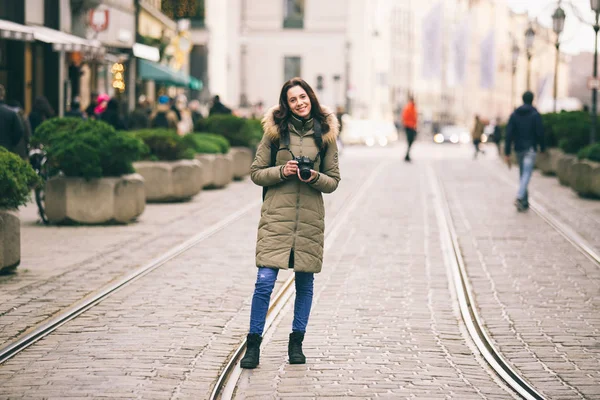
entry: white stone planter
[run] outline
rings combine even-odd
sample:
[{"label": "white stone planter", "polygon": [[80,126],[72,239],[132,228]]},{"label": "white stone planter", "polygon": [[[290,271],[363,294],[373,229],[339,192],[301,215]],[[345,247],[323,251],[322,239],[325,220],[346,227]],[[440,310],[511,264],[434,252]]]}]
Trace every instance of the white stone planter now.
[{"label": "white stone planter", "polygon": [[0,273],[6,273],[11,271],[17,267],[20,263],[20,258],[21,254],[20,249],[20,220],[18,216],[18,212],[15,210],[0,209]]},{"label": "white stone planter", "polygon": [[600,196],[600,163],[584,160],[573,162],[570,168],[570,177],[571,187],[580,195],[585,197],[594,196]]},{"label": "white stone planter", "polygon": [[253,160],[253,153],[251,149],[244,147],[232,147],[230,151],[233,158],[233,171],[234,179],[238,180],[242,179],[250,174],[250,170]]},{"label": "white stone planter", "polygon": [[556,172],[559,179],[560,184],[566,186],[570,186],[570,166],[578,159],[574,156],[565,154],[561,157],[560,157],[557,163],[557,170]]},{"label": "white stone planter", "polygon": [[126,223],[130,222],[142,214],[145,208],[144,180],[139,173],[117,177],[94,179],[87,181],[82,178],[54,177],[47,181],[45,189],[45,198],[46,214],[51,223],[68,223],[73,222],[85,224]]},{"label": "white stone planter", "polygon": [[196,154],[195,158],[202,164],[203,180],[203,186],[206,188],[211,187],[214,181],[214,163],[216,159],[216,155],[210,154]]},{"label": "white stone planter", "polygon": [[226,154],[200,154],[195,157],[204,165],[211,170],[209,180],[210,183],[206,183],[204,187],[209,188],[223,188],[232,182],[234,174],[233,157],[230,153]]},{"label": "white stone planter", "polygon": [[179,160],[175,161],[149,161],[137,162],[132,165],[145,181],[146,202],[167,202],[187,200],[199,193],[203,186],[203,181],[202,164],[196,160]]}]

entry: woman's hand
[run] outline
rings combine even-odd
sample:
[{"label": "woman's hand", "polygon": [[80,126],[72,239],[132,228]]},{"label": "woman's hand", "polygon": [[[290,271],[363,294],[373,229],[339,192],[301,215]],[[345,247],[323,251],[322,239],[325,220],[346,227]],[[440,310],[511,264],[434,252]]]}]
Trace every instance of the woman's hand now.
[{"label": "woman's hand", "polygon": [[285,177],[289,177],[297,174],[298,172],[298,165],[297,161],[293,160],[289,160],[285,165],[283,171],[283,173]]},{"label": "woman's hand", "polygon": [[311,176],[306,180],[302,179],[302,178],[300,175],[299,168],[297,174],[297,175],[299,179],[303,182],[308,183],[312,181],[317,178],[318,172],[316,171],[311,169]]}]

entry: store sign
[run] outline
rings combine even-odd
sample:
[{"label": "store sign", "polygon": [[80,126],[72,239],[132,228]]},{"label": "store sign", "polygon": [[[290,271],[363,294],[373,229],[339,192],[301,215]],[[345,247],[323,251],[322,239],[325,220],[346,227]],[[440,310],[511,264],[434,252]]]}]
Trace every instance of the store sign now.
[{"label": "store sign", "polygon": [[158,48],[138,43],[134,43],[132,50],[135,57],[155,62],[160,62],[160,53]]},{"label": "store sign", "polygon": [[89,26],[96,32],[100,32],[104,31],[108,28],[109,22],[109,9],[105,7],[99,7],[90,11],[89,16]]}]

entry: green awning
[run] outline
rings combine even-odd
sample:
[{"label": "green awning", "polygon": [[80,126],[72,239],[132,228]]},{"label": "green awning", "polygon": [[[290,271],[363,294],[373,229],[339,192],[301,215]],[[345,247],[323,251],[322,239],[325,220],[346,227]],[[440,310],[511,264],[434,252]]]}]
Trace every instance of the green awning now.
[{"label": "green awning", "polygon": [[203,85],[201,81],[182,72],[174,70],[170,67],[149,61],[148,60],[138,59],[139,65],[139,78],[143,80],[150,80],[167,85],[181,87],[185,87],[196,90],[202,90]]}]

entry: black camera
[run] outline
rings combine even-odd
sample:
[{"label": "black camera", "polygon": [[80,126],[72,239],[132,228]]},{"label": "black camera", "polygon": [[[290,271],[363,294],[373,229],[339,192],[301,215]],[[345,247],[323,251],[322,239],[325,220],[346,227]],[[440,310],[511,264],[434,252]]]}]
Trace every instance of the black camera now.
[{"label": "black camera", "polygon": [[294,160],[297,161],[299,170],[300,177],[305,180],[308,180],[311,176],[311,171],[314,167],[314,161],[309,158],[310,157],[305,156],[301,156],[299,157],[295,157]]}]

